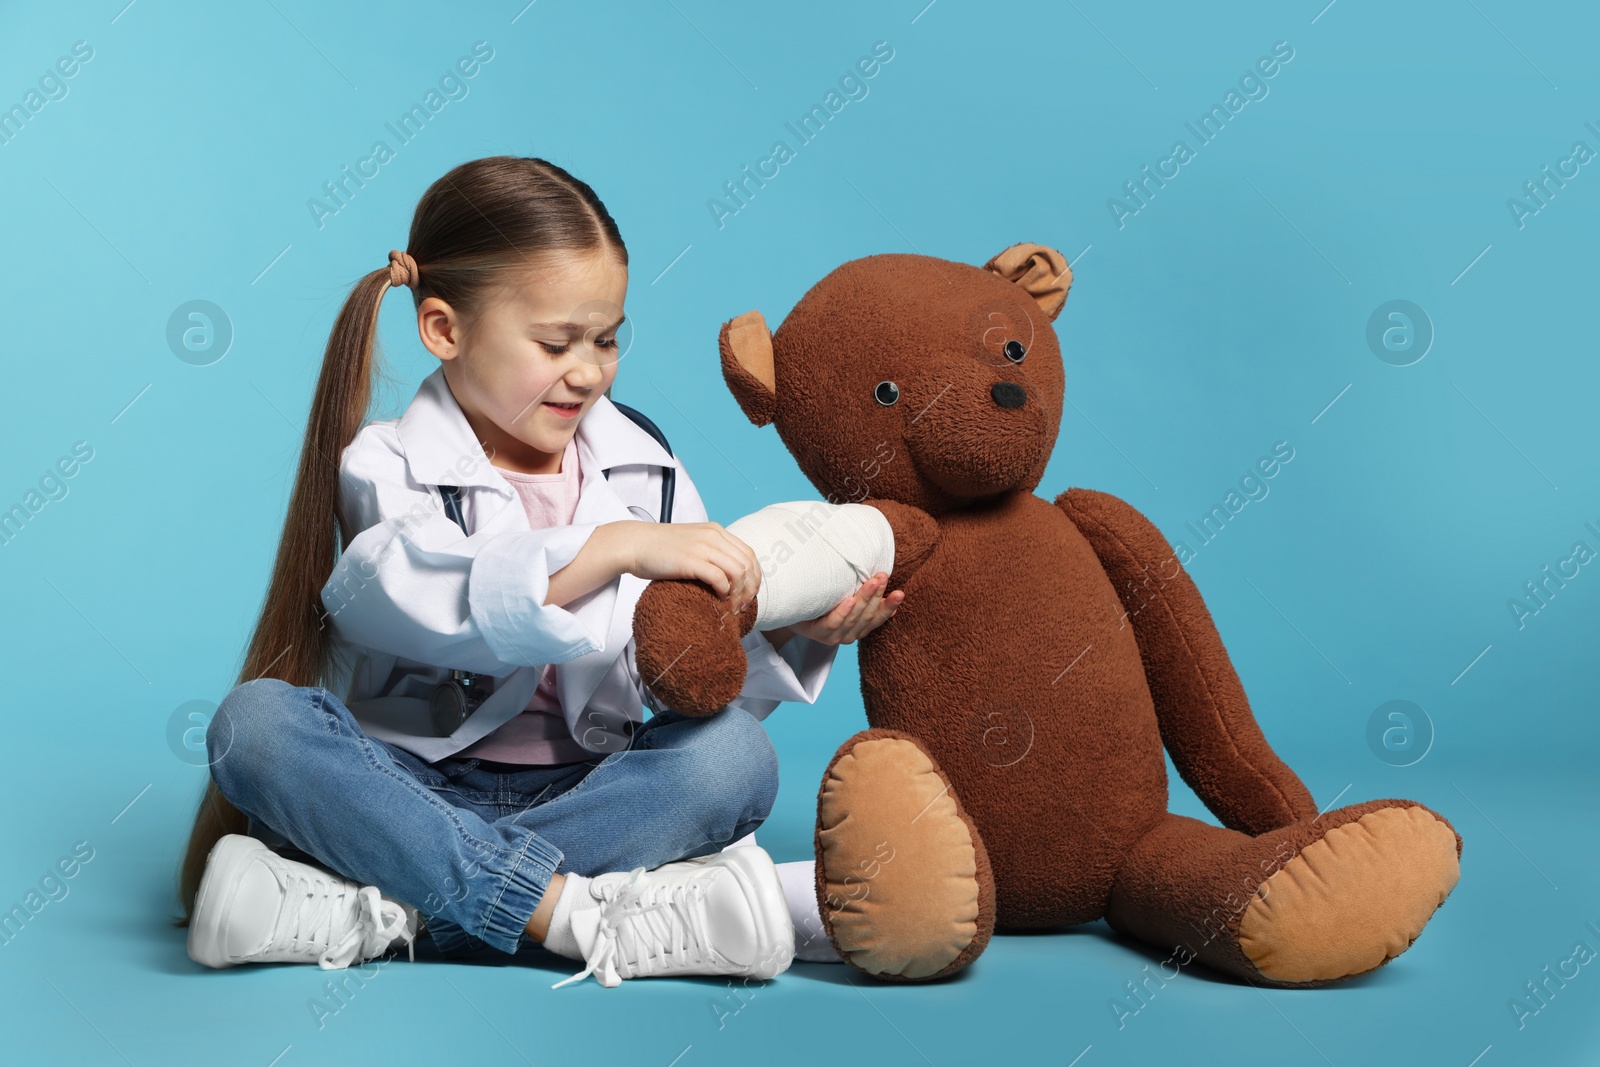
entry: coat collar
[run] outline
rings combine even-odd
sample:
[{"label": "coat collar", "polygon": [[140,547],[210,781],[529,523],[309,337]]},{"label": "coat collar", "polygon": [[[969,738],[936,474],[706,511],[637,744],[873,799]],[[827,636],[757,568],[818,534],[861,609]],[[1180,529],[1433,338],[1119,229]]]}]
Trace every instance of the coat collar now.
[{"label": "coat collar", "polygon": [[[515,493],[490,462],[444,378],[442,365],[425,378],[407,409],[398,420],[397,428],[413,478],[421,485],[484,485],[509,495]],[[575,434],[583,470],[596,471],[634,464],[674,467],[674,459],[649,435],[602,394],[582,417]]]}]

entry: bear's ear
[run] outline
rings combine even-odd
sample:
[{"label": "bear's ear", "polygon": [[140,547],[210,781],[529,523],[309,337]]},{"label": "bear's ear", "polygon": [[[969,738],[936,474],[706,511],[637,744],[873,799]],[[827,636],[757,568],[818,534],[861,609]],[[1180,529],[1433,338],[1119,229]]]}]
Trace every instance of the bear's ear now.
[{"label": "bear's ear", "polygon": [[773,420],[776,404],[775,365],[771,334],[759,310],[751,310],[725,323],[721,330],[719,344],[723,374],[726,382],[742,410],[754,425],[764,426]]},{"label": "bear's ear", "polygon": [[1066,259],[1060,252],[1046,246],[1030,243],[1021,243],[1010,247],[995,256],[984,267],[1024,288],[1051,320],[1055,319],[1064,305],[1072,278]]}]

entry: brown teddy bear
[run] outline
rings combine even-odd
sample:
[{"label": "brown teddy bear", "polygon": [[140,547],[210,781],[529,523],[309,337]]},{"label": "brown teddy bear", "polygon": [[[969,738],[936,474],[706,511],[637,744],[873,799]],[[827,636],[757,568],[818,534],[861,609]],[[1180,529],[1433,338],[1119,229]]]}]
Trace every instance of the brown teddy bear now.
[{"label": "brown teddy bear", "polygon": [[[1407,949],[1458,881],[1461,839],[1447,820],[1413,800],[1374,800],[1320,813],[1307,788],[1268,746],[1201,595],[1157,528],[1127,502],[1097,491],[1073,488],[1050,501],[1035,494],[1060,427],[1065,372],[1053,321],[1064,304],[1072,275],[1059,251],[1021,243],[979,267],[917,255],[876,255],[843,264],[811,289],[772,335],[757,311],[724,324],[720,344],[725,379],[743,411],[757,426],[772,422],[806,475],[830,500],[869,503],[888,517],[895,541],[891,586],[908,592],[895,618],[861,640],[859,658],[868,729],[847,740],[830,763],[820,789],[816,834],[819,902],[830,937],[847,963],[882,980],[922,980],[953,974],[981,953],[993,929],[1049,929],[1104,918],[1115,930],[1263,986],[1318,986],[1373,970]],[[739,692],[752,610],[730,618],[705,585],[662,581],[648,588],[635,613],[638,666],[665,704],[693,714],[714,712]],[[1222,827],[1170,813],[1162,747]]]}]

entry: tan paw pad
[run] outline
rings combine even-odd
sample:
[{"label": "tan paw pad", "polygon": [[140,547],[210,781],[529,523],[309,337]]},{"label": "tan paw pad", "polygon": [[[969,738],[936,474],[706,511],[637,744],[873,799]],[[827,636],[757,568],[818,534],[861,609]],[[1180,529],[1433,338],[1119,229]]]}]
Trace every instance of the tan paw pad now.
[{"label": "tan paw pad", "polygon": [[1459,879],[1455,832],[1422,807],[1389,807],[1375,810],[1334,829],[1302,850],[1264,882],[1241,917],[1238,943],[1263,976],[1271,980],[1294,983],[1337,979],[1369,971],[1406,950]]},{"label": "tan paw pad", "polygon": [[861,741],[831,765],[821,792],[818,815],[818,855],[826,896],[822,906],[838,946],[853,965],[870,974],[904,980],[937,975],[973,943],[979,932],[980,889],[974,839],[947,784],[930,757],[917,744],[897,737]]}]

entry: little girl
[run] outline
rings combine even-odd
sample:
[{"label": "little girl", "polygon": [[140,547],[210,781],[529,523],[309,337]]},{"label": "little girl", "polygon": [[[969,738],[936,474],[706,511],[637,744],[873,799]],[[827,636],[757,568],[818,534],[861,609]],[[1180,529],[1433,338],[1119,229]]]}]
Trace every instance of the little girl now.
[{"label": "little girl", "polygon": [[[525,936],[577,961],[607,986],[644,974],[735,974],[768,979],[790,965],[798,935],[819,933],[811,862],[778,866],[750,838],[769,812],[778,786],[775,752],[759,720],[782,700],[814,701],[838,649],[887,620],[901,600],[879,573],[824,617],[743,639],[750,666],[741,696],[714,716],[693,719],[657,706],[634,662],[630,619],[649,579],[700,579],[741,612],[762,579],[754,552],[707,517],[688,474],[650,422],[607,398],[617,371],[628,256],[613,219],[588,185],[542,159],[494,157],[461,164],[429,188],[416,209],[406,250],[360,281],[341,310],[327,346],[270,588],[237,685],[223,700],[206,732],[211,774],[179,877],[191,958],[210,967],[298,959],[337,969],[381,955],[425,929],[446,957],[488,947],[514,954]],[[441,361],[400,418],[363,426],[379,364],[372,351],[382,293],[401,283],[412,288],[421,342]]]}]

